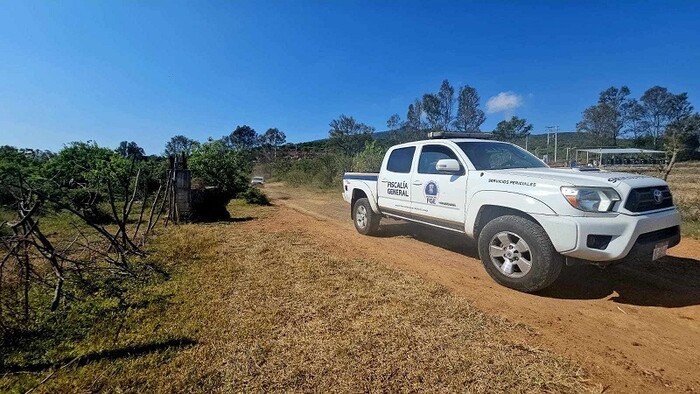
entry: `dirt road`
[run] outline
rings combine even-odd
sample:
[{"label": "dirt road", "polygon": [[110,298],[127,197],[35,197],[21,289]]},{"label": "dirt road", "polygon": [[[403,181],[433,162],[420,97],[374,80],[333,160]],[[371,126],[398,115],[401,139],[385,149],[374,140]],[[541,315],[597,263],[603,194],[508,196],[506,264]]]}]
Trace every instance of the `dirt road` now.
[{"label": "dirt road", "polygon": [[314,234],[330,252],[358,258],[369,258],[442,284],[458,295],[464,296],[484,311],[527,325],[539,333],[540,345],[583,363],[595,380],[600,381],[608,392],[700,392],[700,263],[697,259],[700,242],[684,239],[682,243],[669,251],[670,256],[656,262],[635,266],[620,266],[603,270],[591,266],[567,267],[558,281],[551,287],[536,294],[524,294],[497,285],[485,272],[473,245],[457,234],[430,229],[403,222],[383,220],[379,237],[368,237],[357,234],[349,217],[349,208],[338,193],[317,193],[300,189],[291,189],[279,184],[268,184],[266,190],[276,204],[291,208],[289,215],[278,225],[301,228]]}]

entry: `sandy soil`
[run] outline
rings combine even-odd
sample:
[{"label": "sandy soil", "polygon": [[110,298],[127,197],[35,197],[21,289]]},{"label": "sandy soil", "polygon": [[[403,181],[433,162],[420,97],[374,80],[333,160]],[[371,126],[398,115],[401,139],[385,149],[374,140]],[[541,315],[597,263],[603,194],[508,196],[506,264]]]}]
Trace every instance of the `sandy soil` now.
[{"label": "sandy soil", "polygon": [[316,193],[301,189],[291,189],[279,184],[268,184],[265,190],[277,204],[291,209],[280,222],[280,226],[302,229],[315,235],[329,252],[349,257],[368,258],[443,284],[456,294],[467,298],[483,311],[525,324],[538,332],[539,345],[565,355],[583,364],[594,380],[602,384],[605,392],[700,392],[700,263],[697,259],[700,241],[688,239],[669,251],[669,256],[656,262],[634,266],[624,265],[602,270],[592,266],[566,267],[560,279],[551,287],[536,294],[524,294],[497,285],[484,270],[473,243],[456,234],[391,220],[383,220],[379,236],[373,237],[362,236],[356,232],[349,217],[349,207],[338,193]]}]

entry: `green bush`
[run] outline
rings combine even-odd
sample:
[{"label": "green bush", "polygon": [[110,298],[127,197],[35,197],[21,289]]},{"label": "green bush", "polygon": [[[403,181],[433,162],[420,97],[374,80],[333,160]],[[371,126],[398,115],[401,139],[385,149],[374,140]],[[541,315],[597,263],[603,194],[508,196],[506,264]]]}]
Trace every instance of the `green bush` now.
[{"label": "green bush", "polygon": [[356,155],[354,156],[352,164],[352,170],[358,172],[379,172],[385,154],[387,149],[380,144],[375,140],[366,143],[364,149]]},{"label": "green bush", "polygon": [[270,205],[269,199],[265,193],[259,189],[254,187],[251,187],[241,194],[241,195],[247,203],[252,204],[265,206]]},{"label": "green bush", "polygon": [[310,186],[320,189],[340,188],[342,184],[342,178],[345,172],[349,171],[368,172],[378,172],[381,166],[386,149],[379,141],[370,141],[365,144],[365,148],[359,153],[353,157],[338,153],[323,153],[314,157],[295,160],[281,160],[274,164],[277,179],[284,181],[291,185],[298,186]]},{"label": "green bush", "polygon": [[0,146],[0,205],[12,204],[16,201],[14,197],[16,191],[13,185],[19,184],[21,180],[25,182],[31,180],[36,177],[44,163],[45,159],[38,158],[25,150],[21,150],[10,146]]},{"label": "green bush", "polygon": [[352,158],[341,154],[325,153],[312,158],[305,158],[293,161],[289,160],[274,166],[278,169],[277,178],[286,182],[291,185],[300,186],[311,186],[322,189],[335,188],[340,186],[344,172],[350,170],[352,166]]},{"label": "green bush", "polygon": [[93,183],[97,180],[112,172],[109,166],[114,167],[119,172],[126,172],[127,160],[117,160],[118,156],[110,149],[98,146],[93,140],[86,142],[72,142],[59,151],[57,155],[47,162],[43,168],[45,178],[54,180],[53,182],[63,187],[74,188]]},{"label": "green bush", "polygon": [[222,192],[231,197],[235,197],[240,193],[247,189],[252,168],[252,162],[247,151],[243,150],[238,150],[227,147],[222,141],[210,141],[201,145],[194,150],[190,159],[190,167],[193,176],[201,179],[206,185],[218,187]]}]

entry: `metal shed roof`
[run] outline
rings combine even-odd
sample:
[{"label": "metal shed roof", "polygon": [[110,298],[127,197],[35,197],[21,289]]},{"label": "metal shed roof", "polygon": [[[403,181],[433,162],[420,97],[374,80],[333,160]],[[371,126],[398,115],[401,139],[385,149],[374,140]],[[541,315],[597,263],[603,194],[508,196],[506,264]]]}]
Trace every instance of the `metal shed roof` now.
[{"label": "metal shed roof", "polygon": [[586,152],[598,154],[661,154],[665,153],[664,151],[643,149],[631,148],[588,148],[586,149],[577,149],[577,151],[582,152]]}]

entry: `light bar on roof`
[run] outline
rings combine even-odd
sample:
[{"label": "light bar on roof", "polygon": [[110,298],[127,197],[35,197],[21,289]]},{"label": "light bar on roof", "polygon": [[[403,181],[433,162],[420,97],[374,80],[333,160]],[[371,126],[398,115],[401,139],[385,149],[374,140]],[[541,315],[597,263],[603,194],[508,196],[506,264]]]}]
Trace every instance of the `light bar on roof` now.
[{"label": "light bar on roof", "polygon": [[493,134],[489,133],[472,133],[450,132],[438,131],[428,132],[428,139],[440,139],[463,138],[486,139],[492,139],[494,138]]}]

